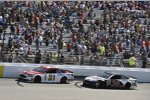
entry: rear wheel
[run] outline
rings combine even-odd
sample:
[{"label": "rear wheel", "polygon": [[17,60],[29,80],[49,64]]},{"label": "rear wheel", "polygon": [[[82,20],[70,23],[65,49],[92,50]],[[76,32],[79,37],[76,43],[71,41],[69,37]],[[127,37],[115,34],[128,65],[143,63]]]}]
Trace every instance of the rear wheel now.
[{"label": "rear wheel", "polygon": [[130,83],[126,83],[125,87],[126,89],[130,89],[131,85]]},{"label": "rear wheel", "polygon": [[66,83],[67,81],[67,77],[62,77],[60,83]]},{"label": "rear wheel", "polygon": [[40,76],[36,76],[34,79],[34,83],[41,83],[41,77]]}]

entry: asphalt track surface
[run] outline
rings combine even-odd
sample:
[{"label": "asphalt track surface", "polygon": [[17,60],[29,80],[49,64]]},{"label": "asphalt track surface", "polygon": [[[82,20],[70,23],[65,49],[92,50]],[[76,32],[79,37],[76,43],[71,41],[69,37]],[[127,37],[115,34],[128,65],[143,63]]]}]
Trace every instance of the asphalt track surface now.
[{"label": "asphalt track surface", "polygon": [[94,89],[83,87],[82,86],[82,81],[80,80],[76,80],[72,82],[69,84],[58,84],[42,83],[38,84],[32,83],[19,82],[15,80],[17,79],[0,78],[0,100],[150,100],[150,83],[138,83],[138,87],[134,90],[130,90],[114,89]]}]

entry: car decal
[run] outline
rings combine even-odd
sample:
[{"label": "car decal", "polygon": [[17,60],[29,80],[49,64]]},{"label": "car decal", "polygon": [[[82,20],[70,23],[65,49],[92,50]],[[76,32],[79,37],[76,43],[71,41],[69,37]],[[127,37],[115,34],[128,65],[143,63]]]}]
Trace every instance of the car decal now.
[{"label": "car decal", "polygon": [[43,73],[35,71],[24,71],[23,73],[28,75],[35,74],[43,74]]},{"label": "car decal", "polygon": [[98,76],[92,76],[90,77],[85,78],[92,81],[93,80],[100,80],[104,81],[106,79]]},{"label": "car decal", "polygon": [[111,82],[111,86],[114,87],[120,87],[120,81],[116,80],[112,80]]},{"label": "car decal", "polygon": [[55,75],[60,76],[64,76],[66,74],[62,73],[58,73]]},{"label": "car decal", "polygon": [[50,74],[48,78],[49,82],[51,80],[55,80],[55,74]]},{"label": "car decal", "polygon": [[126,84],[128,80],[121,80],[121,79],[118,81],[122,82],[123,86],[124,85]]}]

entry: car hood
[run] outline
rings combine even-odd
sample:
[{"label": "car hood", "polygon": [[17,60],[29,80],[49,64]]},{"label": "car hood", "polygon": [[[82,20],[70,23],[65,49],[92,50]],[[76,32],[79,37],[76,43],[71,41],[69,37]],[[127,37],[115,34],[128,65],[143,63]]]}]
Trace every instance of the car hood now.
[{"label": "car hood", "polygon": [[21,74],[33,75],[34,74],[44,74],[42,72],[32,71],[23,71]]},{"label": "car hood", "polygon": [[102,80],[103,82],[105,79],[105,78],[98,76],[88,76],[90,77],[86,77],[85,80],[94,81]]}]

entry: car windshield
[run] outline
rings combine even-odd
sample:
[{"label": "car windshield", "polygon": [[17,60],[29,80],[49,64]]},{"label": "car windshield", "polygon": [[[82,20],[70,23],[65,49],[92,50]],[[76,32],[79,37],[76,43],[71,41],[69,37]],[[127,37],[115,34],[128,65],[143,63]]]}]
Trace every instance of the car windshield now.
[{"label": "car windshield", "polygon": [[46,68],[40,67],[33,69],[33,71],[42,72],[46,72]]},{"label": "car windshield", "polygon": [[106,73],[104,73],[97,76],[99,76],[104,78],[108,78],[113,74]]}]

